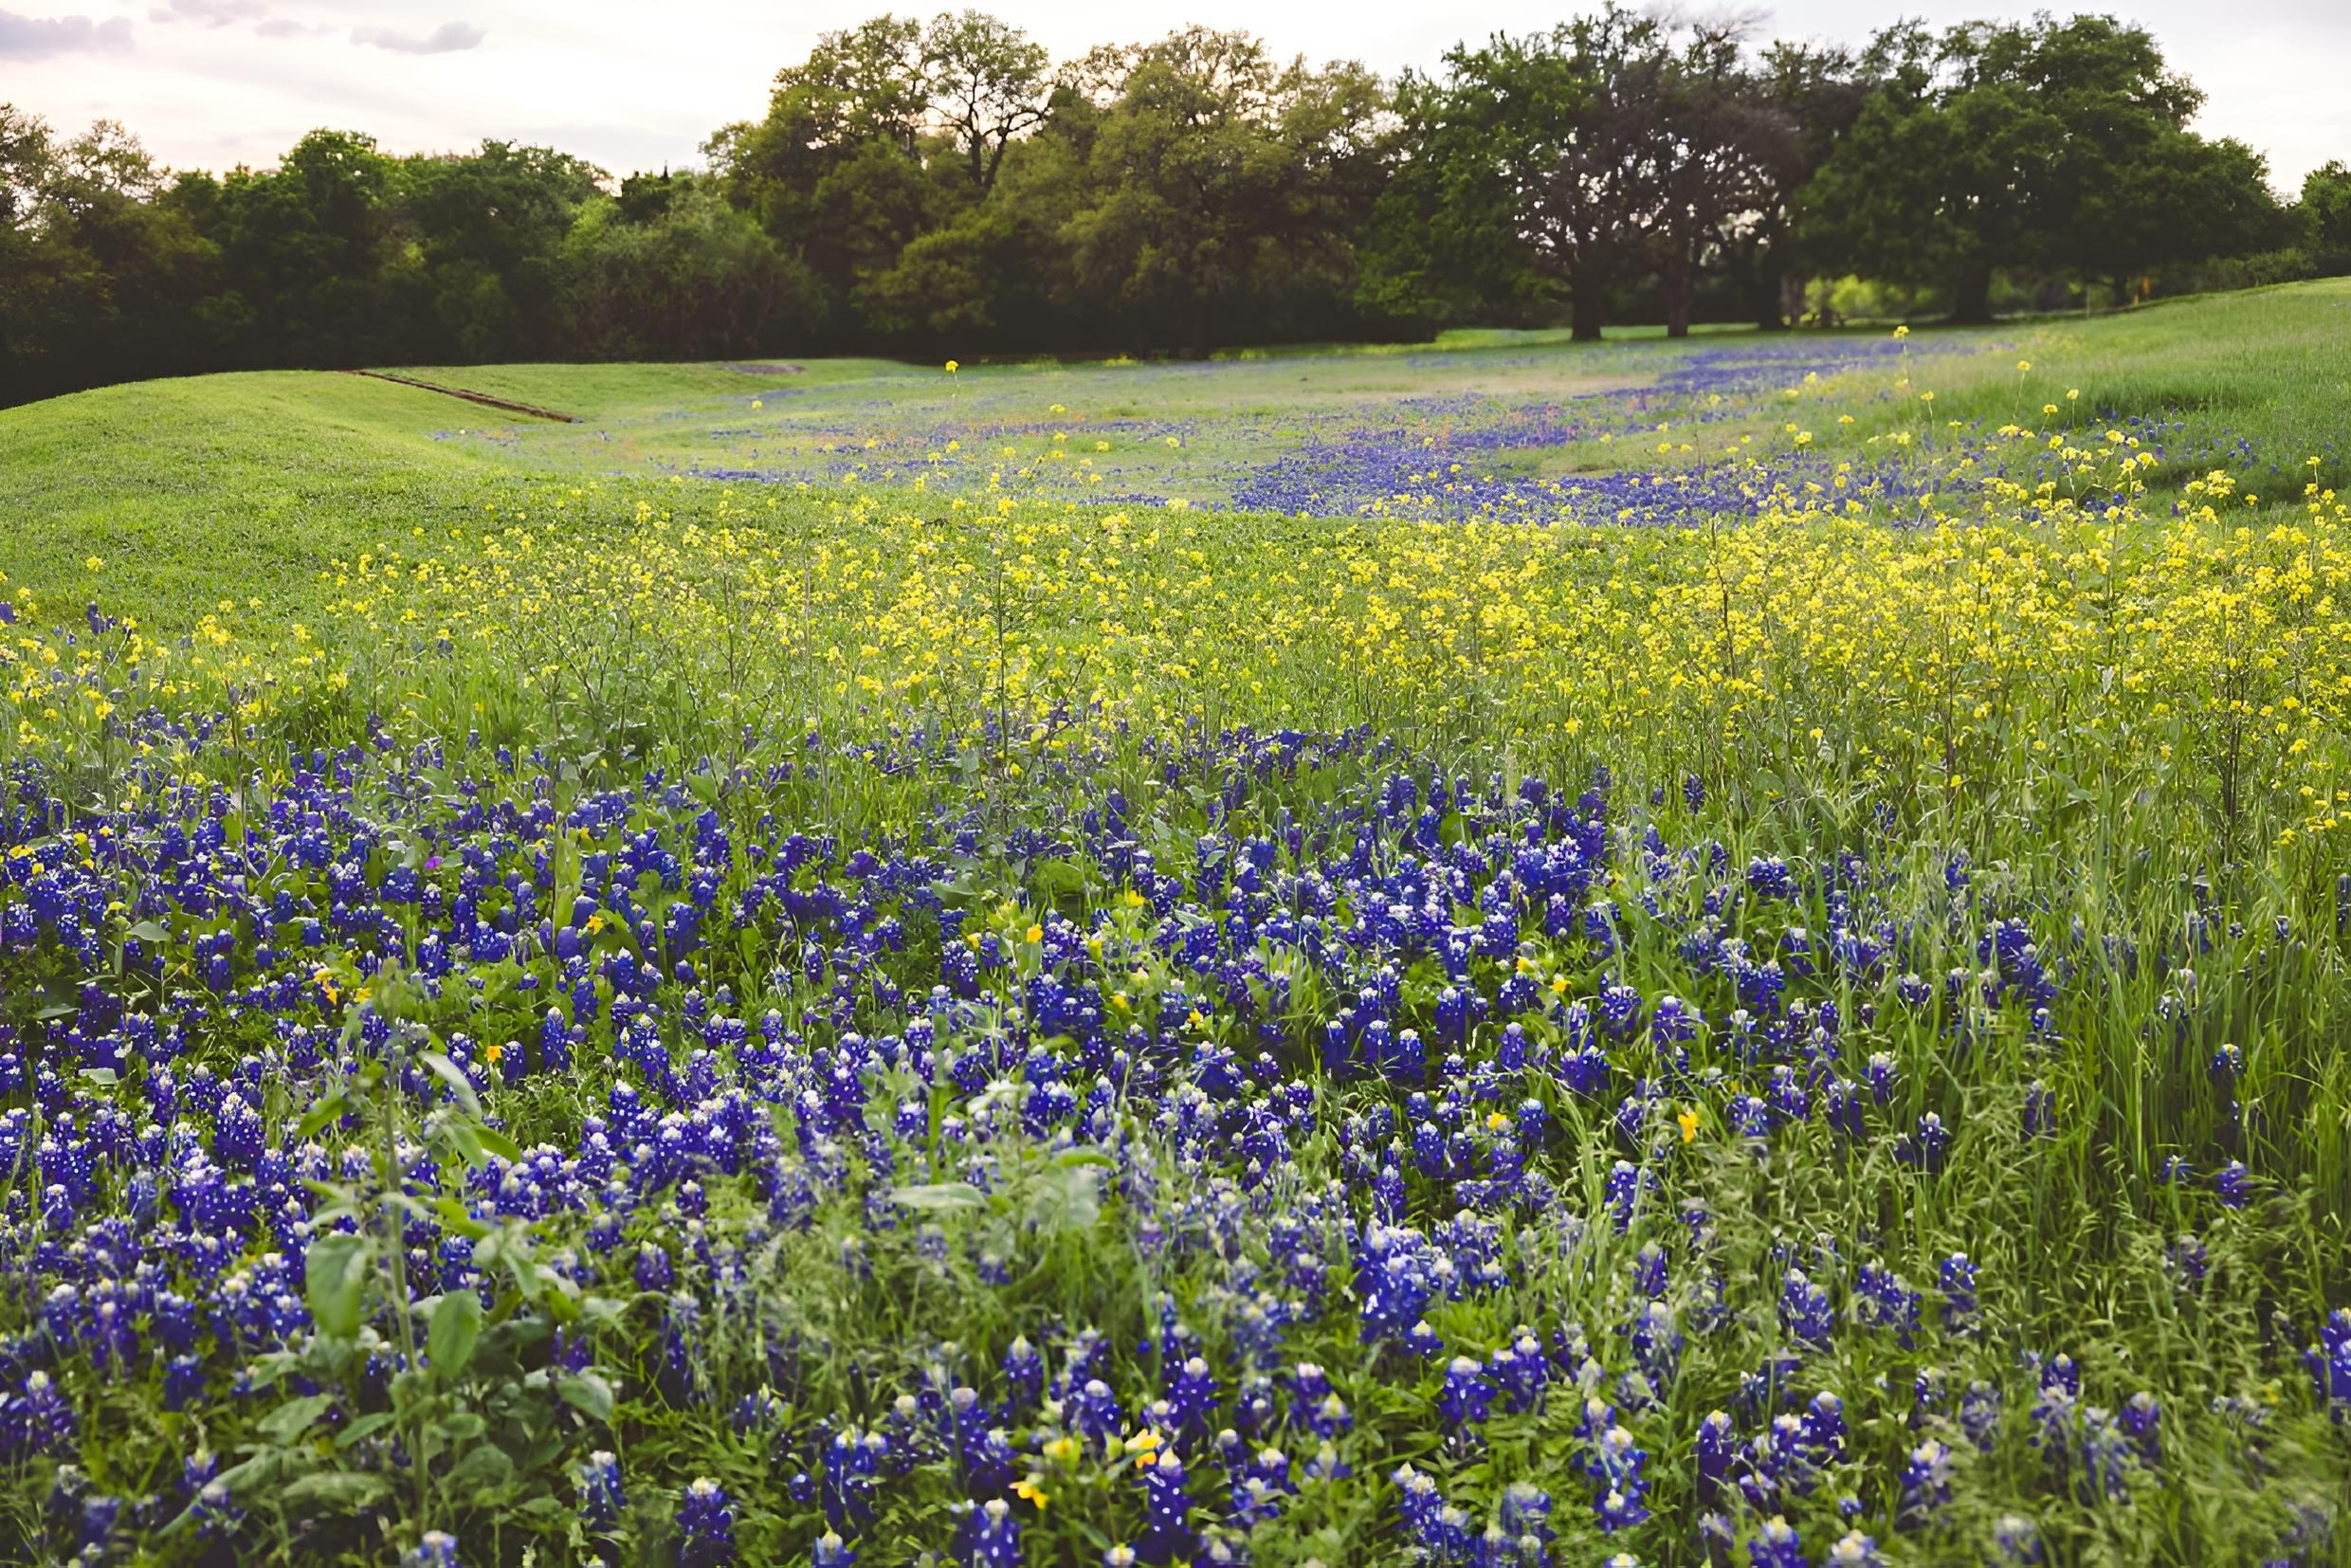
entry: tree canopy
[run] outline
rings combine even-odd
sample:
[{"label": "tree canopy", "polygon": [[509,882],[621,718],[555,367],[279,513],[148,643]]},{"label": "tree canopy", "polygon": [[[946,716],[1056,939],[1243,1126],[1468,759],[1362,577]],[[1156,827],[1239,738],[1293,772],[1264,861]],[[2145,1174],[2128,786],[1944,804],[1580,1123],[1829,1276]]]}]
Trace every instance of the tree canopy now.
[{"label": "tree canopy", "polygon": [[920,18],[886,13],[819,38],[805,59],[778,70],[764,115],[713,132],[702,169],[610,174],[558,150],[492,140],[464,154],[395,155],[356,131],[313,131],[272,168],[171,173],[112,121],[73,137],[0,104],[0,399],[112,379],[223,367],[853,350],[960,354],[1091,349],[1189,354],[1254,341],[1421,335],[1441,324],[1564,322],[1588,338],[1613,319],[1657,319],[1678,334],[1704,316],[1780,326],[1801,314],[1806,279],[1851,274],[1936,292],[1959,319],[1986,319],[2002,289],[2096,290],[2123,300],[2209,258],[2277,251],[2286,269],[2351,263],[2351,176],[2339,162],[2312,173],[2290,209],[2270,192],[2259,155],[2193,129],[2200,98],[2142,28],[2099,15],[1884,30],[1860,48],[1759,38],[1743,27],[1606,7],[1541,32],[1457,45],[1431,69],[1386,81],[1358,63],[1280,59],[1251,34],[1195,27],[1059,63],[1017,27],[976,9]]}]

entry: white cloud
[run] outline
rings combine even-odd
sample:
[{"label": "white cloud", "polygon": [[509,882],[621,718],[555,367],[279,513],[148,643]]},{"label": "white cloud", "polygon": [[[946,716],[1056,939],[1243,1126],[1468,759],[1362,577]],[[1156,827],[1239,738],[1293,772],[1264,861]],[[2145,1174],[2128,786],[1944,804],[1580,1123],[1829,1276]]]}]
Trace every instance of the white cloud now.
[{"label": "white cloud", "polygon": [[420,55],[462,52],[478,46],[486,36],[483,29],[470,23],[453,21],[445,23],[429,34],[421,36],[399,33],[385,27],[355,27],[352,34],[352,43],[395,52]]},{"label": "white cloud", "polygon": [[238,22],[266,18],[268,9],[264,0],[168,0],[167,4],[156,5],[149,10],[150,20],[158,23],[191,21],[216,27]]},{"label": "white cloud", "polygon": [[252,30],[258,36],[265,38],[288,38],[329,34],[335,30],[331,26],[321,24],[314,27],[282,17],[269,17],[260,22]]},{"label": "white cloud", "polygon": [[[69,128],[101,116],[124,119],[172,167],[270,166],[304,131],[323,124],[365,129],[395,152],[456,150],[488,137],[557,146],[615,172],[691,164],[713,128],[764,112],[775,69],[803,58],[820,29],[849,26],[885,8],[920,14],[975,4],[1030,30],[1063,58],[1103,41],[1149,39],[1187,21],[1261,27],[1277,52],[1357,56],[1379,70],[1431,66],[1451,42],[1544,27],[1597,0],[1471,0],[1445,7],[1340,0],[1135,0],[1112,9],[1096,0],[665,0],[652,27],[639,0],[259,0],[261,18],[215,27],[188,14],[239,0],[0,0],[0,8],[76,9],[93,14],[70,33],[42,33],[39,69],[9,69],[13,58],[34,58],[27,22],[0,9],[0,97]],[[2341,0],[2134,0],[2122,10],[2152,27],[2170,60],[2212,96],[2197,127],[2210,135],[2237,136],[2269,155],[2279,185],[2298,186],[2305,169],[2351,154],[2351,3]],[[1768,34],[1860,42],[1889,14],[1915,12],[1939,25],[1974,16],[2029,14],[2046,0],[1763,0],[1777,10]],[[364,16],[410,45],[428,43],[446,4],[498,44],[442,54],[428,70],[388,69],[377,49],[342,42]],[[330,38],[302,38],[280,20],[333,29]],[[150,7],[182,19],[170,27],[145,23]],[[100,23],[118,10],[137,18],[137,49],[128,24]],[[2107,7],[2069,0],[2058,11]]]},{"label": "white cloud", "polygon": [[0,59],[32,61],[74,53],[120,51],[132,47],[131,24],[120,16],[101,23],[84,15],[46,18],[27,17],[9,10],[0,10]]}]

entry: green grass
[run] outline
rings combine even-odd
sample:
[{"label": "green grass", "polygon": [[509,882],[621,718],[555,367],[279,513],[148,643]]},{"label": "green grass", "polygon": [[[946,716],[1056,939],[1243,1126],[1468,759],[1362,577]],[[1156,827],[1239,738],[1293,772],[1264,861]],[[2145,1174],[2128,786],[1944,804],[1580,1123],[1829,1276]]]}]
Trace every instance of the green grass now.
[{"label": "green grass", "polygon": [[[617,1449],[630,1492],[626,1560],[666,1561],[679,1493],[699,1476],[723,1481],[751,1560],[804,1560],[818,1509],[786,1481],[817,1463],[816,1418],[872,1426],[926,1376],[982,1388],[1019,1333],[1058,1350],[1078,1325],[1111,1340],[1127,1410],[1163,1390],[1145,1340],[1162,1290],[1200,1336],[1230,1397],[1245,1298],[1290,1292],[1271,1220],[1315,1194],[1360,1222],[1370,1175],[1348,1115],[1418,1115],[1403,1084],[1339,1075],[1321,1028],[1394,956],[1397,1022],[1431,1031],[1447,987],[1491,996],[1526,959],[1538,1064],[1500,1064],[1497,1019],[1465,1054],[1504,1078],[1460,1133],[1482,1140],[1536,1097],[1552,1120],[1526,1153],[1558,1206],[1496,1203],[1508,1279],[1426,1314],[1450,1354],[1577,1323],[1649,1455],[1659,1518],[1605,1541],[1577,1462],[1582,1408],[1564,1376],[1541,1410],[1449,1442],[1437,1413],[1442,1365],[1367,1341],[1338,1243],[1328,1296],[1280,1345],[1329,1368],[1355,1413],[1345,1483],[1309,1486],[1250,1541],[1260,1568],[1401,1561],[1393,1467],[1432,1469],[1484,1526],[1504,1484],[1548,1486],[1564,1537],[1553,1560],[1699,1564],[1692,1434],[1791,1336],[1779,1292],[1792,1259],[1831,1283],[1843,1311],[1798,1392],[1837,1391],[1852,1421],[1850,1459],[1821,1486],[1778,1497],[1813,1560],[1846,1529],[1847,1486],[1899,1567],[1986,1559],[2002,1514],[2033,1516],[2053,1564],[2351,1562],[2343,1427],[2298,1360],[2322,1317],[2351,1298],[2351,512],[2294,506],[2305,456],[2344,462],[2351,284],[2310,285],[2086,320],[1920,333],[1910,354],[1818,382],[1668,394],[1697,356],[1875,344],[1883,334],[1571,343],[1556,334],[1238,356],[1199,364],[417,367],[408,371],[579,417],[577,425],[350,375],[273,374],[119,387],[0,413],[0,568],[45,608],[7,635],[0,914],[43,903],[57,937],[0,922],[0,1021],[68,1068],[86,1046],[63,1021],[112,988],[191,1016],[183,1073],[253,1057],[271,1147],[314,1138],[414,1176],[414,1140],[454,1194],[482,1133],[425,1070],[377,1080],[353,994],[451,1052],[534,1039],[551,1004],[604,1008],[568,1067],[512,1083],[483,1069],[480,1104],[522,1142],[574,1144],[615,1082],[653,1082],[618,1057],[613,967],[597,968],[709,891],[693,976],[648,964],[656,1039],[682,1063],[707,1005],[808,1034],[756,1086],[785,1166],[823,1189],[802,1231],[744,1176],[709,1173],[699,1231],[658,1192],[595,1249],[576,1209],[503,1238],[472,1371],[355,1371],[349,1332],[261,1359],[395,1426],[333,1443],[289,1386],[230,1395],[229,1346],[186,1410],[168,1409],[153,1358],[125,1374],[60,1351],[90,1486],[171,1498],[186,1450],[211,1444],[243,1470],[246,1534],[140,1536],[154,1560],[379,1561],[428,1528],[457,1528],[465,1562],[578,1560],[570,1506],[588,1454]],[[2137,419],[2172,447],[2160,488],[2109,534],[2096,510],[2054,517],[2003,500],[1981,529],[1781,515],[1677,530],[1476,528],[1144,505],[1071,508],[1071,449],[1099,458],[1100,492],[1209,501],[1311,443],[1376,428],[1392,448],[1489,429],[1495,409],[1598,410],[1610,439],[1491,460],[1542,473],[1714,462],[1816,435],[1814,455],[1945,463],[1960,436]],[[965,951],[937,918],[939,899],[1014,957],[987,981],[1003,1011],[934,1036],[950,1065],[1018,1012],[1056,911],[1112,945],[1057,960],[1135,1011],[1186,1020],[1139,1048],[1152,1074],[1098,1140],[1119,1180],[1024,1131],[1005,1096],[887,1057]],[[1333,931],[1389,899],[1460,923],[1522,844],[1574,836],[1516,788],[1531,773],[1564,801],[1613,769],[1613,874],[1555,929],[1531,900],[1511,944],[1471,958],[1382,938],[1340,970],[1277,934],[1272,905],[1186,891],[1167,925],[1099,837],[1184,877],[1268,847],[1279,898],[1310,869],[1329,890]],[[2126,1463],[2124,1496],[2079,1479],[2036,1439],[2027,1352],[2077,1357],[2096,1406],[2144,1389],[2164,1410],[2160,1461]],[[1308,1091],[1274,1187],[1177,1093],[1205,1040]],[[1090,1562],[1141,1528],[1141,1488],[1127,1454],[1054,1470],[1055,1502],[1025,1519],[1030,1563]],[[1570,1092],[1565,997],[1695,1001],[1708,1020],[1682,1062],[1638,1030],[1609,1039],[1605,1088]],[[580,1258],[575,1325],[618,1390],[605,1416],[519,1373],[545,1360],[543,1279],[519,1259]],[[866,1564],[945,1550],[963,1473],[943,1456],[886,1481]],[[1840,1011],[1833,1049],[1807,1033],[1759,1049],[1730,1010],[1756,1000],[1708,932],[1787,962],[1792,993]],[[1775,1064],[1860,1078],[1876,1052],[1898,1069],[1884,1100],[1832,1130],[1816,1099],[1764,1136],[1737,1131]],[[1663,1248],[1688,1346],[1656,1404],[1618,1382],[1643,1286],[1635,1249]],[[62,1559],[47,1461],[0,1454],[0,1555]],[[142,1125],[154,1091],[137,1069],[18,1085],[68,1140],[62,1095]],[[952,439],[936,489],[683,477],[696,466],[901,471]],[[176,631],[228,599],[235,634],[165,651],[89,631],[87,599]],[[1961,1455],[1955,1501],[1932,1522],[1901,1519],[1898,1477],[1927,1435]],[[669,1287],[630,1268],[643,1243],[673,1247],[698,1397],[664,1394]],[[872,1097],[838,1152],[803,1146],[797,1089],[849,1082]],[[0,1304],[0,1343],[31,1336],[69,1259],[46,1244]],[[2177,527],[2178,481],[2231,466],[2268,504]],[[1855,1268],[1881,1261],[1923,1293],[1913,1337],[1860,1310]],[[581,960],[533,933],[592,884],[615,918]],[[229,894],[274,912],[228,929],[239,981],[270,975],[273,1000],[214,1004]],[[1366,734],[1296,768],[1227,726]],[[1982,1266],[1980,1322],[1945,1322],[1938,1267],[1955,1250]],[[1240,910],[1273,975],[1181,950]],[[414,1280],[351,1243],[386,1337],[421,1326],[388,1304]],[[146,701],[238,709],[201,737],[125,722]],[[1625,1158],[1660,1175],[1656,1200],[1622,1232],[1606,1184]],[[452,966],[379,965],[378,932],[423,923]],[[1979,1449],[1956,1420],[1959,1391],[1998,1387],[2007,1414]],[[1904,1145],[1931,1109],[1957,1132],[1939,1174],[1914,1168]],[[1433,1231],[1461,1191],[1411,1168],[1410,1223]],[[214,813],[264,840],[192,873]],[[734,1422],[739,1401],[775,1384],[789,1442]],[[107,1155],[87,1213],[133,1207],[126,1156]],[[708,862],[718,880],[665,888],[648,847]],[[1830,962],[1837,926],[1886,946],[1882,964]],[[827,863],[770,880],[787,842],[835,846]],[[847,858],[926,865],[921,897]],[[1620,1136],[1618,1098],[1641,1082],[1667,1097]],[[343,1162],[355,1215],[403,1223]],[[743,1244],[749,1267],[721,1284],[701,1245]],[[279,635],[297,619],[325,638],[318,663]],[[1755,857],[1779,856],[1801,891],[1780,899]],[[2215,1176],[2250,1167],[2247,1202],[2225,1207]],[[2046,1136],[2027,1126],[2028,1085],[2051,1095]],[[968,483],[1001,463],[1008,511]],[[2242,544],[2236,517],[2301,526]],[[1468,1076],[1441,1064],[1423,1081],[1442,1100]],[[983,1150],[993,1197],[958,1187]],[[1946,1395],[1923,1413],[1912,1396],[1931,1370]]]},{"label": "green grass", "polygon": [[[1507,406],[1635,392],[1690,355],[1763,340],[1725,331],[1673,344],[1655,337],[1576,346],[1555,334],[1454,334],[1430,346],[1274,355],[1196,363],[968,366],[958,374],[878,360],[808,360],[792,375],[721,365],[400,367],[402,373],[578,416],[580,425],[550,424],[373,379],[319,373],[229,374],[105,389],[0,411],[0,573],[41,589],[81,595],[86,557],[102,558],[109,599],[175,625],[228,595],[296,614],[325,561],[444,528],[536,483],[593,479],[630,489],[702,466],[850,465],[872,440],[879,459],[918,459],[958,431],[975,457],[1013,449],[1007,470],[1040,463],[1059,430],[1080,457],[1106,436],[1103,490],[1214,501],[1243,473],[1314,436],[1416,417],[1405,408],[1473,396]],[[2351,467],[2351,282],[2337,281],[2188,301],[2097,319],[1920,333],[1905,392],[1888,363],[1680,429],[1698,461],[1776,434],[1786,417],[1818,424],[1823,451],[1900,428],[2034,421],[2051,401],[2081,426],[2103,411],[2163,422],[2169,442],[2191,454],[2162,470],[2167,479],[2223,465],[2298,490],[2302,460],[2317,455],[2330,483]],[[1529,473],[1595,472],[1657,458],[1649,440],[1511,453],[1488,466]],[[710,502],[710,484],[687,483],[663,502],[690,512]],[[1813,416],[1851,410],[1850,433]],[[767,492],[796,507],[799,493],[785,485]]]}]

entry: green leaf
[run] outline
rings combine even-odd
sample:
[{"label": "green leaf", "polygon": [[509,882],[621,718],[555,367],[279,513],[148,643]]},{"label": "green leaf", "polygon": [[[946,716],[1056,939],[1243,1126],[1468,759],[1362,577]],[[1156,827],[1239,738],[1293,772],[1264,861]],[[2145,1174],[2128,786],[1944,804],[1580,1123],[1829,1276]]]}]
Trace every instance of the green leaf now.
[{"label": "green leaf", "polygon": [[315,1104],[297,1125],[291,1139],[294,1143],[305,1142],[340,1119],[350,1107],[345,1095],[338,1091]]},{"label": "green leaf", "polygon": [[479,1241],[491,1233],[491,1228],[471,1216],[455,1197],[444,1194],[435,1205],[435,1211],[441,1224],[446,1228],[472,1241]]},{"label": "green leaf", "polygon": [[129,927],[126,936],[147,944],[162,943],[169,941],[169,932],[157,922],[152,920],[143,920]]},{"label": "green leaf", "polygon": [[292,1481],[275,1495],[278,1504],[290,1515],[353,1514],[381,1502],[391,1495],[392,1486],[380,1475],[358,1471],[328,1470],[308,1474]]},{"label": "green leaf", "polygon": [[419,1057],[425,1067],[447,1085],[459,1103],[468,1115],[478,1121],[482,1115],[480,1101],[472,1084],[447,1055],[437,1052],[425,1052]]},{"label": "green leaf", "polygon": [[322,1333],[344,1339],[355,1338],[362,1322],[365,1289],[374,1260],[372,1240],[361,1233],[332,1232],[314,1241],[308,1249],[305,1267],[305,1297],[313,1319]]},{"label": "green leaf", "polygon": [[395,1413],[385,1411],[360,1416],[337,1432],[333,1445],[338,1449],[346,1449],[392,1425],[397,1418]]},{"label": "green leaf", "polygon": [[488,1426],[485,1420],[479,1413],[468,1411],[456,1411],[433,1424],[435,1432],[452,1445],[470,1441],[483,1435]]},{"label": "green leaf", "polygon": [[486,1125],[474,1127],[474,1135],[483,1148],[510,1163],[519,1162],[523,1155],[520,1146],[510,1137]]},{"label": "green leaf", "polygon": [[593,1420],[609,1424],[613,1413],[615,1400],[613,1390],[608,1381],[595,1372],[589,1371],[563,1378],[557,1386],[557,1392],[564,1400]]},{"label": "green leaf", "polygon": [[428,1334],[428,1353],[433,1374],[439,1380],[453,1383],[461,1377],[473,1357],[482,1331],[484,1314],[479,1298],[469,1289],[459,1289],[442,1297],[431,1314]]},{"label": "green leaf", "polygon": [[464,1495],[475,1491],[501,1486],[513,1476],[513,1464],[507,1455],[495,1445],[482,1444],[471,1449],[453,1466],[442,1483],[449,1492]]},{"label": "green leaf", "polygon": [[468,1168],[478,1170],[487,1164],[487,1154],[479,1140],[475,1123],[461,1118],[448,1121],[443,1124],[444,1134]]},{"label": "green leaf", "polygon": [[106,1067],[87,1067],[81,1069],[79,1077],[100,1085],[113,1085],[118,1082],[118,1075],[115,1069]]},{"label": "green leaf", "polygon": [[942,1212],[980,1210],[987,1207],[987,1196],[976,1188],[963,1181],[896,1187],[890,1194],[894,1202],[920,1212]]},{"label": "green leaf", "polygon": [[297,1398],[274,1410],[257,1423],[257,1430],[273,1443],[282,1446],[290,1446],[337,1402],[335,1395],[322,1393]]}]

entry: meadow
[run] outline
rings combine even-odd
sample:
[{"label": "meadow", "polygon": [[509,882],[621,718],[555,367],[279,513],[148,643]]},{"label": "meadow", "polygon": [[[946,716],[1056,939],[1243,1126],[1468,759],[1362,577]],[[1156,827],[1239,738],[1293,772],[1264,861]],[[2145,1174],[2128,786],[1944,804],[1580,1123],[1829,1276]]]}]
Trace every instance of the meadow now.
[{"label": "meadow", "polygon": [[976,1564],[2340,1563],[2351,1560],[2351,286],[2338,282],[1977,330],[1565,340],[1516,334],[1165,363],[387,367],[566,419],[358,376],[273,372],[134,384],[0,410],[0,1536],[22,1561]]}]

